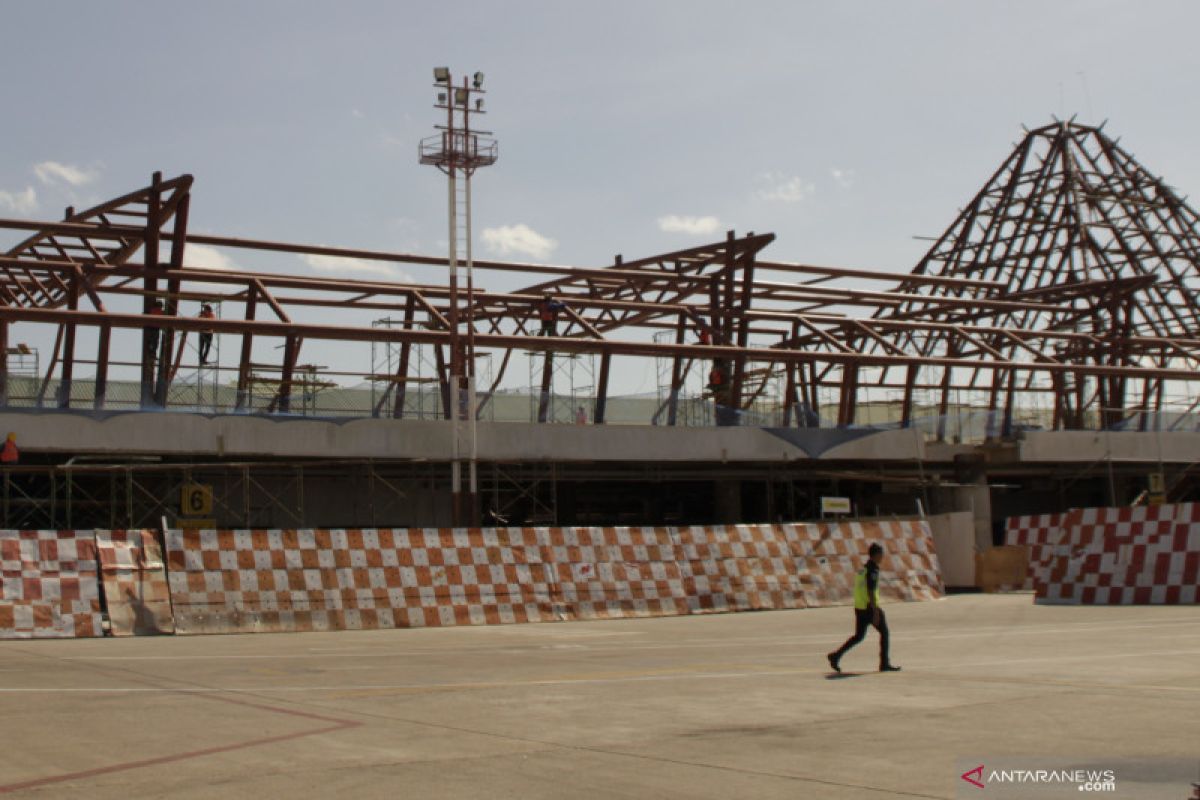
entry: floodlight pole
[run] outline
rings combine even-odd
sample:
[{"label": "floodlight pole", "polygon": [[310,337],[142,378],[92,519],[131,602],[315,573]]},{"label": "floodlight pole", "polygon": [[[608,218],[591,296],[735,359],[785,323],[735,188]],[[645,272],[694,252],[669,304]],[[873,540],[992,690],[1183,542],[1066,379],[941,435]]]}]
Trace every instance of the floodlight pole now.
[{"label": "floodlight pole", "polygon": [[[452,440],[451,475],[454,526],[478,525],[478,501],[474,335],[473,309],[474,301],[470,181],[475,169],[495,163],[498,145],[487,131],[472,131],[470,121],[471,113],[482,113],[483,73],[476,72],[471,83],[465,76],[461,88],[455,87],[452,75],[447,68],[435,68],[435,88],[441,89],[435,108],[446,108],[447,124],[439,127],[441,133],[422,139],[419,148],[420,163],[435,165],[448,176],[448,235],[450,354],[448,389]],[[466,342],[460,340],[459,287],[459,241],[461,234],[466,262],[467,303],[466,308]],[[465,499],[462,490],[462,468],[464,421],[469,470],[469,491]],[[458,185],[459,173],[463,181],[462,228],[460,232]],[[461,125],[457,125],[456,110],[461,116]]]}]

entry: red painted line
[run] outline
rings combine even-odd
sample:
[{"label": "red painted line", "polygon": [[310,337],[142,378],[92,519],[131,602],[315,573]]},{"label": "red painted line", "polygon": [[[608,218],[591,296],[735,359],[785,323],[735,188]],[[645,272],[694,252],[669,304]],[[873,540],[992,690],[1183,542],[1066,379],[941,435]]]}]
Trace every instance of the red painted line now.
[{"label": "red painted line", "polygon": [[290,709],[258,704],[221,696],[200,694],[198,696],[267,711],[333,723],[333,725],[312,730],[257,739],[231,744],[135,761],[125,762],[97,768],[0,786],[0,794],[130,770],[170,763],[238,750],[250,748],[348,729],[361,726],[362,722],[334,718]]}]

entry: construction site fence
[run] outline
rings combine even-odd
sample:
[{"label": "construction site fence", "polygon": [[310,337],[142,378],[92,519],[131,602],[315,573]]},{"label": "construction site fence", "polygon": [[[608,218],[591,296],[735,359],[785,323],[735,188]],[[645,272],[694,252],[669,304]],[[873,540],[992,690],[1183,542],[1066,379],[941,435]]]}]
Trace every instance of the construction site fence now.
[{"label": "construction site fence", "polygon": [[1011,517],[1006,520],[1006,545],[1025,547],[1029,552],[1026,586],[1033,588],[1038,603],[1093,605],[1166,604],[1190,605],[1200,603],[1200,502],[1123,507],[1074,509],[1061,513]]},{"label": "construction site fence", "polygon": [[832,606],[852,603],[855,579],[874,541],[887,551],[880,594],[888,601],[919,601],[943,597],[944,585],[929,526],[923,519],[729,526],[436,529],[301,529],[66,531],[0,530],[0,638],[33,638],[371,629],[623,618]]}]

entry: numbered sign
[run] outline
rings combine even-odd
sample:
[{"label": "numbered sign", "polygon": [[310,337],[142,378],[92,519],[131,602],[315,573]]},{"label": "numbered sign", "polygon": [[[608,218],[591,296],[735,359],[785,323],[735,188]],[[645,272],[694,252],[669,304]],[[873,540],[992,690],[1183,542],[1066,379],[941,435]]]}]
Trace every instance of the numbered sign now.
[{"label": "numbered sign", "polygon": [[181,498],[181,515],[189,517],[207,517],[212,515],[212,485],[194,483],[183,484]]}]

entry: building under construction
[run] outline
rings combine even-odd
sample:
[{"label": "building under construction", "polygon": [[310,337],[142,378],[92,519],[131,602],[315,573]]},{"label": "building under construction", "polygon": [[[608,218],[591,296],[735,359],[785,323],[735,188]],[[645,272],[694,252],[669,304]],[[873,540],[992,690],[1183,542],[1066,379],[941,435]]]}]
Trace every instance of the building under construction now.
[{"label": "building under construction", "polygon": [[[17,433],[22,464],[3,473],[3,528],[121,528],[198,523],[222,527],[399,526],[465,524],[634,524],[790,520],[819,516],[822,496],[849,497],[860,515],[972,509],[981,541],[1006,516],[1085,506],[1196,499],[1200,436],[1196,369],[1200,360],[1200,233],[1195,210],[1100,128],[1058,121],[1028,132],[908,275],[771,260],[772,233],[734,233],[704,246],[590,268],[474,260],[480,278],[467,284],[364,281],[197,268],[189,264],[189,244],[416,265],[447,276],[448,258],[198,235],[187,230],[192,176],[155,177],[147,187],[52,223],[0,219],[0,228],[28,233],[0,259],[0,401],[5,429]],[[651,364],[658,379],[654,393],[627,397],[608,391],[614,374]],[[304,346],[325,339],[348,353],[336,369],[314,363]],[[490,291],[486,275],[520,272],[529,285],[517,292]],[[554,335],[538,335],[547,297],[553,302]],[[220,310],[214,319],[198,317],[202,302]],[[466,364],[469,383],[458,382],[454,364]],[[459,469],[473,477],[454,493]]]}]

